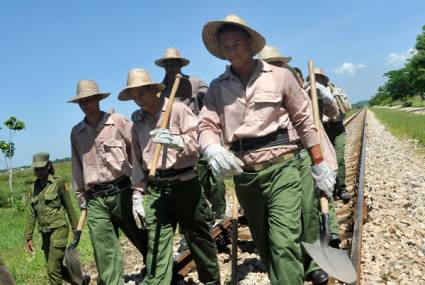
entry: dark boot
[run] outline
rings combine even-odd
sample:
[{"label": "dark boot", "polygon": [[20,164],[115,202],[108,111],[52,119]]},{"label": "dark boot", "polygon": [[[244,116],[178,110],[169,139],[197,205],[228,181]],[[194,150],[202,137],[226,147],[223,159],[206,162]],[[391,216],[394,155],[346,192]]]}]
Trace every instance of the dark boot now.
[{"label": "dark boot", "polygon": [[90,275],[83,275],[82,281],[82,285],[89,285],[91,280],[91,279]]},{"label": "dark boot", "polygon": [[339,245],[341,242],[341,241],[338,234],[332,233],[331,233],[329,242],[329,246],[334,248],[339,249]]},{"label": "dark boot", "polygon": [[347,204],[350,201],[351,197],[351,196],[346,189],[342,189],[342,190],[337,191],[337,195],[339,199],[340,199],[345,203],[343,204]]},{"label": "dark boot", "polygon": [[313,284],[314,285],[326,285],[328,281],[329,277],[327,273],[321,269],[308,273],[307,281],[311,281]]}]

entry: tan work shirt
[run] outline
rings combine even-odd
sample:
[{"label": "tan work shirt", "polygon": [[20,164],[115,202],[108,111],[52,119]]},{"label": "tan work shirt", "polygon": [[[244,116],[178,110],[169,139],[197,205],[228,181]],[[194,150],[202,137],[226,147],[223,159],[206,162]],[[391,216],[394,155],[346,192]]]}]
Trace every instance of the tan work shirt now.
[{"label": "tan work shirt", "polygon": [[[181,169],[196,165],[198,156],[197,134],[196,129],[197,129],[198,119],[186,105],[176,100],[173,104],[170,119],[169,129],[172,134],[179,135],[183,138],[184,144],[184,149],[179,151],[166,147],[162,148],[159,161],[157,167],[158,170],[174,169]],[[157,144],[153,142],[149,133],[153,130],[160,127],[169,100],[163,97],[162,107],[160,112],[154,117],[146,113],[142,110],[135,111],[132,116],[133,124],[132,132],[133,138],[132,152],[133,162],[132,178],[133,184],[133,190],[144,192],[147,188],[148,176],[148,171],[153,158],[155,149]],[[175,179],[187,180],[196,176],[195,170],[194,172],[180,176],[176,176]]]},{"label": "tan work shirt", "polygon": [[97,184],[110,182],[122,176],[131,176],[131,128],[132,124],[123,115],[116,113],[104,113],[103,117],[96,127],[90,126],[85,119],[73,127],[71,134],[73,186],[77,193],[77,197],[83,195],[85,191],[89,191],[93,185]]},{"label": "tan work shirt", "polygon": [[[211,144],[220,144],[220,131],[222,131],[225,146],[229,146],[234,141],[246,138],[261,137],[274,132],[279,128],[288,129],[289,134],[295,133],[289,129],[294,126],[305,148],[309,148],[319,143],[316,131],[311,114],[308,108],[308,102],[305,95],[305,91],[301,88],[291,72],[285,69],[273,66],[261,60],[257,60],[257,65],[245,89],[239,78],[232,73],[229,66],[226,71],[211,83],[205,98],[205,105],[200,113],[199,134],[199,143],[202,150]],[[292,151],[297,148],[294,138],[289,137],[294,144],[261,150],[239,153],[239,157],[247,165],[268,161]]]}]

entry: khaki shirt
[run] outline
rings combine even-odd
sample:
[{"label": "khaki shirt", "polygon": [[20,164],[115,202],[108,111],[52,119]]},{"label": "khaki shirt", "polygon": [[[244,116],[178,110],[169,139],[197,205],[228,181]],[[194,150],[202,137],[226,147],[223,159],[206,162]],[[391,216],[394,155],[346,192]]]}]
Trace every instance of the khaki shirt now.
[{"label": "khaki shirt", "polygon": [[110,182],[122,176],[131,176],[131,122],[119,113],[104,113],[103,117],[96,127],[92,127],[84,120],[74,126],[71,133],[73,185],[78,197],[82,196],[85,191],[89,191],[94,184],[97,184]]},{"label": "khaki shirt", "polygon": [[53,229],[59,228],[68,224],[66,214],[73,230],[75,230],[78,222],[72,205],[70,195],[65,186],[64,180],[60,177],[49,175],[47,185],[43,188],[40,184],[38,179],[34,182],[31,193],[27,214],[27,218],[24,235],[26,241],[32,240],[35,223],[37,222],[40,233],[46,233]]},{"label": "khaki shirt", "polygon": [[[319,143],[316,129],[313,123],[311,112],[308,107],[305,91],[301,88],[291,72],[285,69],[273,66],[261,60],[257,60],[257,66],[245,89],[241,82],[231,71],[229,66],[226,71],[211,83],[205,98],[205,105],[200,113],[199,134],[199,143],[202,150],[211,144],[220,144],[220,131],[222,132],[224,144],[228,146],[234,141],[245,138],[260,137],[274,132],[279,128],[288,129],[289,134],[294,134],[289,129],[295,127],[305,148],[309,148]],[[243,152],[237,155],[247,165],[271,160],[296,149],[295,140],[290,137],[294,144],[249,152]]]},{"label": "khaki shirt", "polygon": [[[187,106],[180,102],[174,101],[172,108],[169,129],[172,134],[179,135],[183,138],[184,144],[184,149],[180,151],[163,147],[161,151],[157,169],[180,169],[196,165],[198,156],[197,133],[197,129],[198,119]],[[169,99],[163,98],[163,104],[160,112],[154,117],[140,110],[135,111],[132,116],[133,124],[132,132],[133,138],[132,152],[133,162],[132,178],[133,184],[133,189],[144,192],[147,186],[148,172],[150,168],[150,164],[153,159],[155,149],[157,144],[153,142],[149,133],[153,130],[160,127]],[[196,176],[194,171],[190,177],[175,177],[178,179],[185,180]]]},{"label": "khaki shirt", "polygon": [[[190,81],[192,90],[191,98],[186,98],[176,97],[177,100],[183,103],[190,108],[192,112],[198,116],[200,108],[203,104],[204,98],[206,93],[208,89],[208,85],[203,81],[199,78],[194,76],[182,75]],[[172,85],[167,82],[166,78],[164,78],[163,83],[167,86],[163,93],[168,98],[171,91]]]}]

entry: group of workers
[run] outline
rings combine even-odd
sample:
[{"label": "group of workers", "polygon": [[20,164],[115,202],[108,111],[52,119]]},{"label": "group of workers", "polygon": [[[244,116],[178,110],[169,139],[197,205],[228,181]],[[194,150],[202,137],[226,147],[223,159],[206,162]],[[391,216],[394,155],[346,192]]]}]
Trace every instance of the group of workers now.
[{"label": "group of workers", "polygon": [[[224,180],[233,178],[236,194],[247,221],[254,242],[272,284],[302,284],[306,280],[318,284],[327,284],[328,276],[308,255],[301,246],[302,241],[313,243],[320,238],[321,231],[330,232],[330,246],[339,247],[339,235],[332,198],[337,197],[347,202],[350,198],[345,185],[344,150],[345,144],[344,113],[351,108],[343,90],[332,84],[321,69],[314,70],[323,131],[319,133],[313,122],[309,78],[305,82],[301,70],[287,65],[291,58],[282,56],[276,48],[265,45],[266,39],[237,15],[231,15],[220,21],[210,21],[203,27],[202,40],[211,54],[230,63],[224,72],[211,82],[209,87],[199,78],[182,74],[181,68],[189,64],[189,60],[182,57],[177,49],[171,47],[155,63],[166,70],[163,82],[153,82],[146,70],[138,67],[129,71],[126,87],[117,95],[120,101],[134,101],[136,109],[129,120],[116,112],[103,112],[99,102],[111,94],[100,91],[94,80],[79,80],[76,95],[68,102],[78,104],[84,114],[83,120],[74,126],[71,132],[73,187],[77,194],[80,210],[87,210],[89,232],[98,273],[97,284],[124,284],[124,270],[118,235],[120,229],[142,254],[145,267],[143,284],[170,284],[172,280],[173,258],[173,239],[178,225],[193,256],[200,281],[204,284],[221,284],[216,246],[211,236],[211,220],[224,218],[226,208]],[[37,177],[31,192],[25,236],[27,249],[33,251],[32,237],[36,221],[41,233],[50,284],[62,284],[62,279],[74,284],[62,263],[70,229],[75,230],[77,221],[64,180],[56,175],[47,153],[36,153],[33,158],[34,173]],[[163,145],[154,177],[149,175],[157,143]],[[320,196],[328,197],[331,207],[329,214],[321,214],[318,201]],[[175,101],[168,100],[177,75],[180,79]],[[170,117],[165,116],[168,104],[172,104]],[[82,284],[89,284],[90,276],[84,276]],[[168,127],[161,128],[166,118]],[[78,244],[79,234],[73,240]]]}]

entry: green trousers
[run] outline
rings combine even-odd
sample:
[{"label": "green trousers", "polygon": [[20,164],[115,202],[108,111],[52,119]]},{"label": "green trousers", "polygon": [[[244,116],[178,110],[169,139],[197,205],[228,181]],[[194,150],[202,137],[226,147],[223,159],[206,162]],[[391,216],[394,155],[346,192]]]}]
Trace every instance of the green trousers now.
[{"label": "green trousers", "polygon": [[347,190],[346,189],[346,185],[345,178],[346,174],[345,165],[345,150],[346,132],[344,132],[336,136],[332,142],[335,148],[337,158],[338,168],[338,173],[336,179],[336,183],[337,191],[339,192]]},{"label": "green trousers", "polygon": [[72,281],[67,269],[63,264],[63,261],[68,240],[69,228],[66,226],[55,229],[53,229],[52,232],[42,234],[42,247],[47,264],[47,268],[48,274],[49,284],[54,285],[63,285],[62,279],[72,284],[77,284]]},{"label": "green trousers", "polygon": [[178,181],[173,181],[166,185],[159,187],[150,187],[148,196],[146,194],[145,207],[146,215],[145,220],[148,230],[149,239],[147,260],[146,264],[147,268],[147,274],[143,282],[144,285],[166,285],[171,283],[172,276],[173,256],[173,240],[176,227],[178,223],[196,263],[199,279],[203,284],[208,284],[220,281],[219,268],[216,255],[217,253],[215,245],[210,234],[210,228],[206,220],[212,215],[211,210],[203,194],[200,183],[197,177],[191,180],[182,182]]},{"label": "green trousers", "polygon": [[240,204],[244,210],[253,239],[268,273],[272,285],[294,285],[303,284],[303,277],[304,273],[302,259],[300,240],[302,232],[301,213],[301,199],[302,191],[300,175],[294,159],[289,160],[273,165],[261,171],[255,172],[244,172],[240,175],[234,177],[236,192]]},{"label": "green trousers", "polygon": [[225,190],[225,186],[224,181],[220,181],[216,179],[211,170],[206,159],[201,158],[198,163],[197,170],[202,187],[205,195],[207,199],[210,203],[215,216],[218,217],[223,214],[225,214],[226,209]]},{"label": "green trousers", "polygon": [[[313,243],[320,238],[320,214],[319,209],[318,196],[315,189],[314,180],[312,176],[310,167],[312,163],[310,156],[307,150],[301,150],[295,157],[296,164],[300,174],[302,191],[301,204],[301,210],[302,228],[301,241],[311,243]],[[303,263],[304,267],[305,277],[310,273],[321,268],[316,264],[302,247]]]},{"label": "green trousers", "polygon": [[107,285],[112,284],[124,284],[124,273],[123,264],[118,235],[118,229],[121,229],[124,233],[143,256],[146,262],[147,246],[147,231],[138,229],[132,214],[132,205],[131,190],[128,188],[118,193],[108,196],[101,196],[88,200],[88,224],[91,241],[94,250],[94,254],[97,270],[99,275],[97,284],[103,284]]}]

